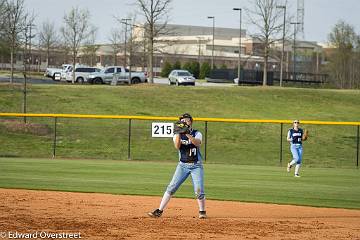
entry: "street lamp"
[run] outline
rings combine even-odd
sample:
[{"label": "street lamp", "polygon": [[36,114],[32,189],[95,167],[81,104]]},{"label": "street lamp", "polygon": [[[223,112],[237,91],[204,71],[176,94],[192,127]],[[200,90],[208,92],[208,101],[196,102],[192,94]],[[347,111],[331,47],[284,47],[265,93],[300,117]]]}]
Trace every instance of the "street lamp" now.
[{"label": "street lamp", "polygon": [[294,32],[293,49],[293,80],[296,80],[296,74],[295,76],[296,66],[296,29],[297,31],[296,26],[302,23],[296,22],[291,22],[290,24],[294,25]]},{"label": "street lamp", "polygon": [[215,28],[215,16],[209,16],[206,18],[211,19],[213,20],[212,35],[213,35],[212,38],[212,56],[211,65],[211,69],[214,69],[214,38],[215,32],[214,34]]},{"label": "street lamp", "polygon": [[241,62],[241,37],[242,25],[241,27],[242,23],[242,9],[240,8],[233,8],[234,11],[239,11],[240,15],[239,28],[240,32],[239,30],[239,46],[238,63],[238,77],[240,83]]},{"label": "street lamp", "polygon": [[130,18],[124,18],[120,20],[122,21],[121,22],[125,25],[125,33],[124,48],[124,66],[126,69],[127,65],[127,31],[128,21],[132,21],[131,20]]},{"label": "street lamp", "polygon": [[283,21],[283,30],[282,47],[281,59],[280,68],[280,87],[282,87],[283,77],[283,66],[284,58],[285,38],[286,16],[286,6],[284,5],[280,6],[278,6],[275,8],[282,9],[283,9],[284,14]]}]

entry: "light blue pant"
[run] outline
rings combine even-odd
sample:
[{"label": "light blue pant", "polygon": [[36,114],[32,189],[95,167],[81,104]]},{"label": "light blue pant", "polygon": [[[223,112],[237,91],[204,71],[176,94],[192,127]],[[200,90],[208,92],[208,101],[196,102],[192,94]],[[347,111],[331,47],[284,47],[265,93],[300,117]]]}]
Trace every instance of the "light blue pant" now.
[{"label": "light blue pant", "polygon": [[293,157],[293,161],[297,164],[301,164],[302,163],[302,159],[303,149],[301,144],[291,144],[290,149]]},{"label": "light blue pant", "polygon": [[205,198],[204,187],[204,176],[203,165],[200,163],[195,164],[179,162],[176,169],[172,179],[166,190],[166,192],[172,195],[176,192],[183,182],[187,179],[190,174],[191,176],[193,185],[196,198],[199,199],[203,199]]}]

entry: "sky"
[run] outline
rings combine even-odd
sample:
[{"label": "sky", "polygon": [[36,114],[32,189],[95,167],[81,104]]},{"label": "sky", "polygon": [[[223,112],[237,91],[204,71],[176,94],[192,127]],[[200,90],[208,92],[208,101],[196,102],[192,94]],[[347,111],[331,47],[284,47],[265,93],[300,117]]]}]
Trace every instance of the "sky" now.
[{"label": "sky", "polygon": [[[25,4],[27,9],[34,12],[36,16],[36,25],[41,26],[42,22],[47,21],[54,22],[57,29],[62,26],[64,14],[70,11],[72,7],[78,7],[88,9],[91,15],[91,22],[98,28],[97,37],[97,43],[107,43],[112,29],[117,27],[117,23],[114,17],[125,18],[135,15],[139,23],[143,20],[139,9],[135,4],[136,0],[47,0],[25,0]],[[215,23],[216,27],[239,28],[239,13],[232,10],[234,7],[241,8],[251,8],[253,1],[249,0],[172,0],[168,14],[170,24],[192,25],[199,26],[212,26],[212,20],[207,18],[207,16],[215,16]],[[332,28],[339,20],[343,20],[355,27],[355,31],[360,35],[360,0],[305,0],[305,10],[304,33],[305,40],[326,43]],[[243,19],[243,27],[247,30],[248,34],[256,34],[256,29],[248,22],[247,15],[244,10]],[[291,6],[287,10],[290,15],[296,16],[296,12],[297,0],[287,0]]]}]

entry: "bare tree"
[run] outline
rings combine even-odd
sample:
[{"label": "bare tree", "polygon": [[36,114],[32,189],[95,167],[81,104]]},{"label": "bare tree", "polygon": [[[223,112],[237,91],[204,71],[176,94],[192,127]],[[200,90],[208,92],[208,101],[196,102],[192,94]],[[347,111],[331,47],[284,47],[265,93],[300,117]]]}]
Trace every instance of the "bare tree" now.
[{"label": "bare tree", "polygon": [[5,25],[4,32],[6,40],[9,43],[10,47],[11,75],[10,82],[13,83],[14,73],[14,58],[15,52],[20,43],[22,35],[26,26],[25,20],[27,15],[24,8],[24,0],[6,0],[5,3],[6,12],[5,19]]},{"label": "bare tree", "polygon": [[53,23],[48,20],[44,22],[43,22],[39,33],[39,37],[40,45],[44,48],[46,49],[46,67],[50,66],[49,65],[50,51],[54,48],[55,48],[58,43],[58,36],[55,28],[55,24]]},{"label": "bare tree", "polygon": [[0,40],[2,39],[4,35],[5,23],[6,11],[7,11],[6,7],[5,0],[0,0]]},{"label": "bare tree", "polygon": [[277,6],[282,4],[280,4],[279,0],[254,0],[249,3],[252,4],[252,8],[248,9],[248,17],[250,21],[257,29],[257,34],[255,34],[255,37],[260,40],[263,44],[264,69],[263,82],[263,86],[267,86],[267,76],[268,62],[270,54],[270,49],[272,44],[280,39],[279,35],[282,31],[282,27],[283,25],[281,19],[284,17],[281,11],[277,10]]},{"label": "bare tree", "polygon": [[163,30],[165,29],[168,21],[167,13],[169,12],[170,4],[172,0],[135,0],[139,8],[140,8],[145,19],[146,24],[144,25],[145,29],[145,37],[148,43],[148,64],[149,82],[153,84],[153,68],[154,46],[155,38],[161,35]]},{"label": "bare tree", "polygon": [[359,78],[360,78],[358,69],[360,68],[358,57],[359,57],[359,47],[360,37],[356,35],[354,27],[348,24],[343,21],[339,21],[334,27],[329,35],[329,41],[331,45],[335,47],[334,51],[330,57],[330,63],[329,70],[332,77],[336,86],[340,88],[351,88],[358,87]]},{"label": "bare tree", "polygon": [[64,15],[64,25],[61,29],[62,34],[65,41],[65,44],[69,47],[72,54],[72,62],[73,66],[72,73],[72,83],[75,83],[75,68],[76,60],[78,56],[79,50],[81,46],[91,34],[92,29],[90,22],[90,15],[89,11],[84,9],[80,9],[77,7],[71,9],[69,13]]},{"label": "bare tree", "polygon": [[[23,74],[24,78],[23,93],[23,113],[27,113],[27,77],[28,67],[31,63],[31,40],[36,36],[32,34],[32,30],[34,26],[35,16],[34,14],[26,14],[24,22],[25,22],[25,26],[23,34],[22,42],[23,58]],[[24,123],[26,123],[26,116],[24,116]]]},{"label": "bare tree", "polygon": [[93,66],[95,65],[96,57],[96,53],[99,48],[99,45],[96,44],[97,30],[97,28],[93,27],[92,28],[88,38],[85,42],[83,48],[81,49],[82,55],[87,65]]},{"label": "bare tree", "polygon": [[117,28],[113,28],[111,31],[110,35],[109,40],[110,41],[113,52],[113,65],[116,66],[117,64],[117,55],[121,50],[122,45],[121,42],[122,36],[122,32],[121,30]]},{"label": "bare tree", "polygon": [[4,56],[4,55],[8,55],[8,46],[7,42],[5,38],[6,36],[5,37],[6,30],[5,32],[6,23],[5,18],[7,14],[6,12],[7,12],[5,1],[6,0],[0,0],[0,52],[1,60],[3,60]]}]

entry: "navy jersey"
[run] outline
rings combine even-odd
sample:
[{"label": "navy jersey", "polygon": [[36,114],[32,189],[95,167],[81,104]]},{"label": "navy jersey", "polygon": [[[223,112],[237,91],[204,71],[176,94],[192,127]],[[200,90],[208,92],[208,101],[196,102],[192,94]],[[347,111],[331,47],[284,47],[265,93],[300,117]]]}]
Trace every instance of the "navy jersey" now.
[{"label": "navy jersey", "polygon": [[303,129],[299,128],[300,129],[296,130],[292,128],[293,129],[289,129],[289,133],[288,133],[290,138],[292,139],[292,144],[302,144]]},{"label": "navy jersey", "polygon": [[[192,143],[191,142],[186,135],[180,135],[181,139],[181,143],[179,151],[179,157],[181,162],[188,163],[196,163],[201,160],[200,148],[196,146]],[[192,130],[190,134],[195,138],[197,134],[200,139],[202,138],[201,133],[196,130]]]}]

